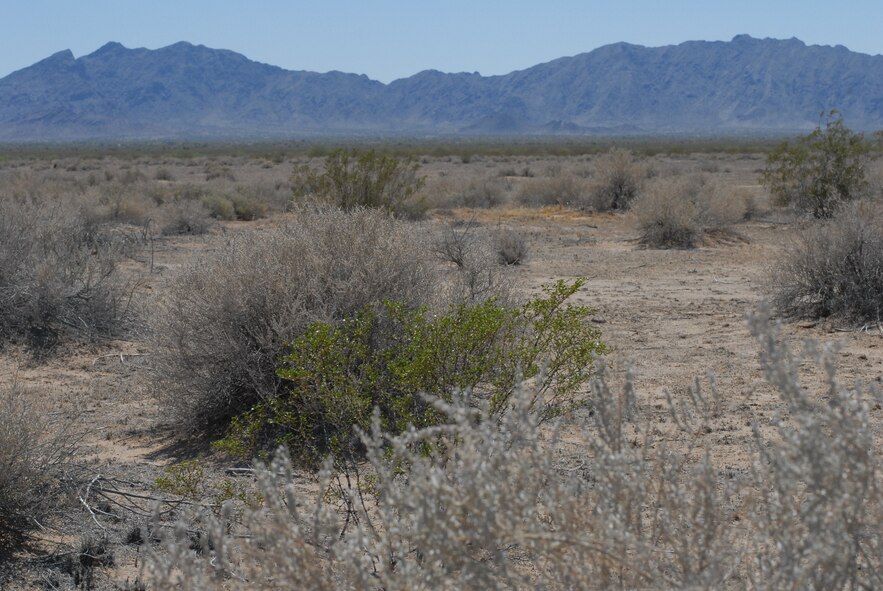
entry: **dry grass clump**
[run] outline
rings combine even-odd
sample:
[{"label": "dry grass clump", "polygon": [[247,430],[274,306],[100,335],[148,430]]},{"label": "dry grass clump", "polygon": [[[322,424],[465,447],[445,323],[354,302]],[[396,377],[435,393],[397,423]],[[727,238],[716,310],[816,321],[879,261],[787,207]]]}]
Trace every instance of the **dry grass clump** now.
[{"label": "dry grass clump", "polygon": [[170,293],[152,323],[155,344],[153,386],[164,407],[177,419],[185,434],[194,434],[225,426],[228,420],[260,401],[274,398],[281,383],[275,371],[286,342],[292,341],[314,322],[334,322],[354,315],[366,305],[389,299],[410,306],[432,305],[440,283],[415,226],[395,220],[380,211],[354,210],[350,213],[325,208],[299,208],[295,220],[278,229],[238,235],[219,245],[216,253],[198,261],[171,281]]},{"label": "dry grass clump", "polygon": [[786,248],[784,255],[774,267],[771,284],[775,304],[780,311],[788,316],[814,318],[834,317],[854,323],[880,323],[883,312],[883,213],[879,202],[858,202],[844,205],[833,219],[814,223],[805,228]]},{"label": "dry grass clump", "polygon": [[[258,484],[265,503],[239,523],[229,502],[220,517],[204,516],[199,524],[181,522],[147,564],[150,577],[159,588],[204,589],[486,589],[857,588],[875,588],[883,576],[880,553],[881,489],[866,392],[844,389],[836,379],[830,351],[806,347],[806,359],[794,357],[762,315],[749,323],[759,343],[765,375],[788,410],[788,420],[762,426],[755,420],[752,468],[738,473],[715,463],[707,434],[729,402],[712,388],[710,396],[697,386],[668,410],[677,434],[705,451],[697,457],[667,449],[656,439],[661,423],[655,408],[638,406],[630,379],[621,392],[611,391],[603,374],[594,383],[587,403],[591,409],[568,432],[568,441],[580,441],[568,457],[551,452],[559,443],[560,426],[545,429],[530,408],[531,390],[525,385],[513,396],[510,410],[495,421],[467,395],[450,403],[433,402],[449,423],[386,437],[378,417],[364,439],[368,461],[346,479],[326,465],[313,501],[299,495],[291,465],[280,450],[272,464],[258,469]],[[799,366],[809,360],[825,373],[827,390],[822,401],[799,385]],[[195,526],[203,530],[196,547],[187,531]]]},{"label": "dry grass clump", "polygon": [[65,193],[53,197],[37,198],[0,191],[0,345],[7,342],[23,342],[36,352],[48,350],[66,338],[89,340],[113,334],[127,317],[130,294],[117,278],[117,268],[121,257],[129,247],[125,237],[100,224],[93,214],[73,202],[77,198]]},{"label": "dry grass clump", "polygon": [[703,176],[692,175],[659,180],[632,204],[632,214],[639,231],[641,244],[655,248],[695,248],[707,232],[714,230],[722,230],[744,218],[745,201],[723,186],[712,182]]},{"label": "dry grass clump", "polygon": [[0,385],[0,552],[8,549],[9,545],[18,545],[33,531],[47,523],[46,518],[61,502],[61,492],[71,486],[66,474],[68,463],[75,450],[77,438],[72,433],[70,423],[53,417],[47,404],[42,403],[39,393],[29,391],[14,382]]}]

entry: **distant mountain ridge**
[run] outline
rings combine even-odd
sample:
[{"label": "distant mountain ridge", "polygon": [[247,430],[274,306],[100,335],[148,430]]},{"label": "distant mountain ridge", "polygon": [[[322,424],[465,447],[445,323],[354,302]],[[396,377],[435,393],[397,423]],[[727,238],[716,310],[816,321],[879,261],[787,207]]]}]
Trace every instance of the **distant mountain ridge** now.
[{"label": "distant mountain ridge", "polygon": [[352,73],[291,71],[250,60],[238,53],[180,42],[158,50],[129,49],[114,41],[78,59],[68,49],[0,79],[0,141],[57,141],[91,139],[224,138],[278,138],[309,134],[554,134],[767,133],[807,129],[817,124],[820,112],[837,107],[853,129],[883,129],[883,57],[856,53],[841,46],[808,46],[798,40],[757,39],[742,34],[727,42],[692,41],[654,48],[618,43],[499,76],[426,71],[385,84]]}]

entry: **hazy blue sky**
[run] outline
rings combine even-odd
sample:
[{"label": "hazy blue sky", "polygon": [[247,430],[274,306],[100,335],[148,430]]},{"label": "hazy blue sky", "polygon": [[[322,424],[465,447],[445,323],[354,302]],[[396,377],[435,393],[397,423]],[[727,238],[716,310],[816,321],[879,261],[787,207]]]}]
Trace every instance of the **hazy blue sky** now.
[{"label": "hazy blue sky", "polygon": [[623,41],[652,46],[674,44],[688,40],[727,40],[742,32],[756,37],[799,38],[808,44],[841,45],[862,53],[883,54],[883,0],[828,1],[802,0],[606,0],[602,1],[548,0],[541,2],[485,0],[255,0],[249,1],[201,0],[0,0],[0,77],[27,66],[55,52],[70,48],[76,57],[90,53],[111,39],[129,47],[159,48],[181,40],[236,51],[252,59],[292,69],[363,73],[385,82],[426,69],[436,69],[448,72],[478,71],[485,75],[502,74],[563,56],[585,52],[609,43]]}]

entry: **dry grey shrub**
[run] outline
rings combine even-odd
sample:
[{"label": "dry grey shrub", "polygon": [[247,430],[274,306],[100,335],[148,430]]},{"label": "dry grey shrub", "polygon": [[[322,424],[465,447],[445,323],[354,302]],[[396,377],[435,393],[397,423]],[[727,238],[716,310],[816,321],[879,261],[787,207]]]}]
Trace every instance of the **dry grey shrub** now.
[{"label": "dry grey shrub", "polygon": [[134,184],[116,183],[101,186],[98,193],[96,210],[105,220],[114,222],[131,224],[140,226],[153,216],[156,206],[155,200],[150,197],[146,185],[142,182]]},{"label": "dry grey shrub", "polygon": [[524,181],[516,196],[516,202],[529,207],[539,207],[551,205],[574,207],[582,207],[585,203],[589,194],[589,188],[584,180],[573,175],[563,173],[553,177],[536,178],[529,181]]},{"label": "dry grey shrub", "polygon": [[[881,583],[881,491],[865,391],[846,389],[836,381],[832,354],[824,348],[804,347],[803,357],[794,356],[762,312],[748,322],[759,343],[766,379],[777,391],[789,418],[765,427],[755,423],[754,460],[746,475],[734,477],[710,459],[718,455],[705,435],[728,401],[712,387],[709,395],[695,385],[681,401],[669,403],[672,422],[687,439],[687,450],[675,451],[653,437],[658,422],[651,408],[638,407],[630,376],[621,392],[612,392],[602,371],[586,403],[593,412],[582,416],[580,445],[568,457],[560,455],[559,428],[540,427],[538,416],[529,410],[530,386],[521,386],[510,410],[497,423],[465,396],[451,404],[435,402],[451,423],[385,438],[378,423],[364,438],[369,458],[361,470],[344,480],[325,467],[314,499],[300,498],[291,466],[283,452],[257,474],[265,505],[237,524],[230,503],[220,519],[205,515],[202,552],[194,552],[183,521],[149,561],[150,576],[159,588],[214,589],[314,588],[319,589],[602,589],[877,588]],[[799,385],[798,369],[807,359],[819,365],[826,375],[827,390],[820,398]]]},{"label": "dry grey shrub", "polygon": [[624,210],[628,209],[641,192],[643,181],[647,174],[646,169],[636,162],[631,152],[623,149],[613,149],[598,157],[595,162],[595,181],[591,193],[593,205],[598,211],[617,210]]},{"label": "dry grey shrub", "polygon": [[855,323],[880,323],[883,310],[883,213],[879,202],[858,202],[843,205],[833,219],[815,222],[803,229],[787,247],[784,254],[774,267],[770,282],[775,304],[782,313],[790,316],[815,318],[831,316]]},{"label": "dry grey shrub", "polygon": [[174,200],[162,207],[158,222],[163,235],[199,235],[207,233],[213,222],[209,211],[201,202],[190,200]]},{"label": "dry grey shrub", "polygon": [[32,531],[49,524],[47,517],[62,504],[64,492],[72,489],[72,482],[68,477],[67,471],[78,440],[72,428],[72,422],[61,417],[44,403],[39,393],[31,391],[14,381],[0,386],[0,551],[5,550],[8,544],[19,545]]},{"label": "dry grey shrub", "polygon": [[127,318],[131,293],[116,276],[119,260],[131,247],[124,235],[114,232],[76,204],[76,198],[66,193],[42,197],[33,197],[0,191],[0,345],[10,341],[26,343],[34,352],[47,351],[66,338],[89,340],[113,334]]},{"label": "dry grey shrub", "polygon": [[641,243],[654,248],[692,248],[698,245],[706,233],[725,229],[744,218],[745,202],[734,191],[701,175],[689,175],[660,180],[653,184],[633,203],[631,212],[639,231]]},{"label": "dry grey shrub", "polygon": [[506,195],[511,185],[504,179],[493,178],[491,179],[472,179],[464,184],[453,189],[446,200],[447,206],[452,207],[487,208],[499,206],[505,201]]},{"label": "dry grey shrub", "polygon": [[275,397],[281,382],[275,372],[279,358],[286,352],[285,343],[296,339],[311,323],[336,321],[353,315],[365,306],[388,299],[414,306],[436,306],[443,286],[417,226],[393,219],[383,212],[358,209],[348,212],[331,209],[302,207],[296,210],[294,220],[277,229],[238,234],[217,245],[216,252],[199,260],[170,281],[169,295],[152,321],[154,358],[153,386],[163,405],[183,429],[182,433],[191,435],[225,426],[230,418],[250,408],[257,402]]},{"label": "dry grey shrub", "polygon": [[474,302],[495,298],[504,304],[509,301],[512,285],[511,278],[505,271],[500,269],[500,256],[494,236],[472,219],[465,222],[446,224],[435,237],[432,244],[432,250],[440,261],[454,264],[445,278],[449,295],[447,299],[452,301],[463,300]]},{"label": "dry grey shrub", "polygon": [[494,244],[497,255],[498,263],[505,265],[518,265],[525,262],[529,253],[529,248],[527,240],[522,234],[511,228],[501,228],[494,232]]}]

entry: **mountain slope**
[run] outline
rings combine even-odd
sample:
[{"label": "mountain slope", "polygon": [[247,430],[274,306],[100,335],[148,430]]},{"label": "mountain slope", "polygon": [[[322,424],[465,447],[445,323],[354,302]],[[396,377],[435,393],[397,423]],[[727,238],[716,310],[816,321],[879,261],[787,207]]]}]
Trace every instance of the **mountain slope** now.
[{"label": "mountain slope", "polygon": [[853,53],[843,47],[807,46],[798,40],[755,39],[742,34],[729,42],[692,41],[653,49],[622,42],[501,76],[427,71],[384,85],[363,75],[291,71],[252,61],[232,51],[211,49],[182,42],[158,50],[128,49],[114,42],[78,59],[65,50],[0,80],[0,140],[15,141],[114,138],[286,136],[315,133],[582,133],[592,130],[616,130],[649,133],[701,132],[712,133],[760,132],[805,129],[817,124],[820,111],[838,107],[852,127],[867,129],[883,128],[883,57]]}]

